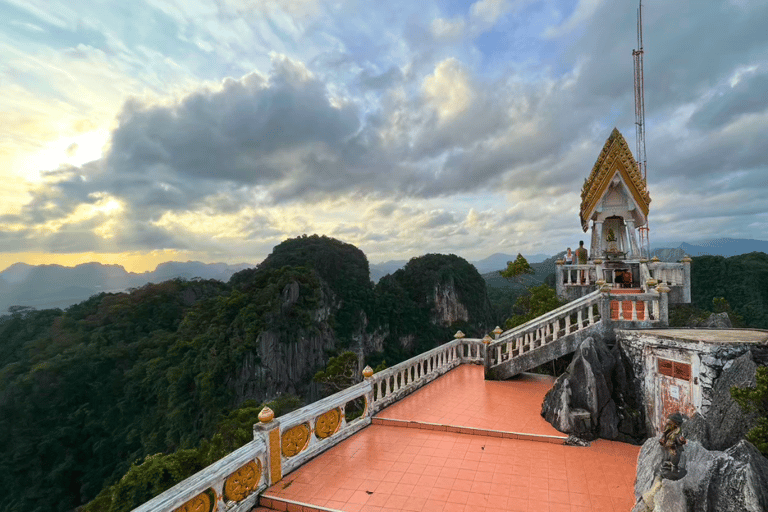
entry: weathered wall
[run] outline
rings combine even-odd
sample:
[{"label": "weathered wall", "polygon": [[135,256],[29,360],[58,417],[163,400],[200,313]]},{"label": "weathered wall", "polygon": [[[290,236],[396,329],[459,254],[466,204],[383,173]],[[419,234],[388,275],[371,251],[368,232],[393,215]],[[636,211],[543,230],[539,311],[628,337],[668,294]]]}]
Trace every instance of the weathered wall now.
[{"label": "weathered wall", "polygon": [[[707,416],[714,398],[714,387],[724,368],[728,368],[736,358],[746,353],[755,344],[743,343],[733,343],[723,344],[685,341],[662,336],[650,329],[641,331],[617,330],[617,341],[631,362],[632,366],[642,385],[642,392],[648,432],[652,434],[660,431],[662,419],[665,415],[665,410],[673,407],[676,399],[680,412],[691,416],[695,411]],[[691,379],[686,382],[659,374],[657,364],[659,358],[691,364]]]}]

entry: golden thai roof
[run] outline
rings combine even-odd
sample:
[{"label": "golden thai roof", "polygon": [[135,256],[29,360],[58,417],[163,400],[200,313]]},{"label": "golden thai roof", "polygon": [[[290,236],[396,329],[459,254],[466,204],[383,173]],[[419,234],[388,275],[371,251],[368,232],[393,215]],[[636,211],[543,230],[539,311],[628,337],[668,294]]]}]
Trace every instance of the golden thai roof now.
[{"label": "golden thai roof", "polygon": [[649,211],[649,205],[651,201],[645,180],[642,175],[625,139],[615,127],[607,140],[589,176],[584,183],[581,194],[580,218],[584,231],[588,231],[588,223],[595,209],[606,192],[614,176],[619,173],[628,187],[636,203],[646,219]]}]

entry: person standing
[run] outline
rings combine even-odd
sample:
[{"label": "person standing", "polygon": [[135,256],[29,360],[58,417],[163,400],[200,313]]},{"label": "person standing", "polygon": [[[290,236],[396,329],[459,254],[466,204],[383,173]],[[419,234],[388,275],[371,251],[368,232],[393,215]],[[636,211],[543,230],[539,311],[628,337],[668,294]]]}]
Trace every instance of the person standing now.
[{"label": "person standing", "polygon": [[568,247],[565,256],[565,265],[569,265],[573,264],[574,255],[570,247]]},{"label": "person standing", "polygon": [[[576,259],[579,265],[586,265],[588,262],[588,253],[584,246],[584,242],[580,240],[579,244],[579,248],[575,252]],[[585,284],[585,277],[584,270],[580,270],[580,280],[579,284]]]}]

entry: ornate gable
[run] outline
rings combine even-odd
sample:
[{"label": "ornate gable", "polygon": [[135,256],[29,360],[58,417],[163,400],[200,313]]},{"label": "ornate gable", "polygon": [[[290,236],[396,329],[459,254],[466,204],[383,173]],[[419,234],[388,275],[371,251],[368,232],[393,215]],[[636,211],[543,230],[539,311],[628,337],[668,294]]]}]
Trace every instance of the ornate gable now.
[{"label": "ornate gable", "polygon": [[625,140],[619,131],[615,127],[606,142],[589,176],[585,181],[581,194],[580,218],[584,231],[587,232],[590,219],[616,173],[620,173],[631,193],[634,200],[646,219],[649,211],[650,198],[645,181],[640,172],[637,164]]}]

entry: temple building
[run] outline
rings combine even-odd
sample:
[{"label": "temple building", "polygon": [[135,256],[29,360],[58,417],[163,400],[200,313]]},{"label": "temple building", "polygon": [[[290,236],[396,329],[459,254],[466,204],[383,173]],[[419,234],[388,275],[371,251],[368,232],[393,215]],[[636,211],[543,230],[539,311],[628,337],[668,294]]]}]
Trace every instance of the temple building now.
[{"label": "temple building", "polygon": [[626,141],[618,130],[614,128],[603,148],[589,176],[585,181],[581,194],[580,222],[585,233],[591,229],[591,247],[589,252],[592,259],[602,258],[636,260],[649,254],[643,254],[645,249],[638,245],[637,229],[646,226],[651,199],[644,179]]},{"label": "temple building", "polygon": [[[574,300],[592,292],[596,285],[608,284],[615,293],[648,293],[657,285],[669,288],[669,303],[690,303],[690,258],[685,258],[680,262],[660,262],[657,257],[649,260],[648,247],[643,247],[639,241],[639,231],[647,228],[651,200],[646,182],[626,141],[617,128],[613,128],[582,188],[579,220],[584,233],[590,232],[589,259],[587,265],[566,265],[560,260],[557,269],[556,287],[559,297],[568,300]],[[639,311],[641,318],[646,318],[644,311]]]}]

